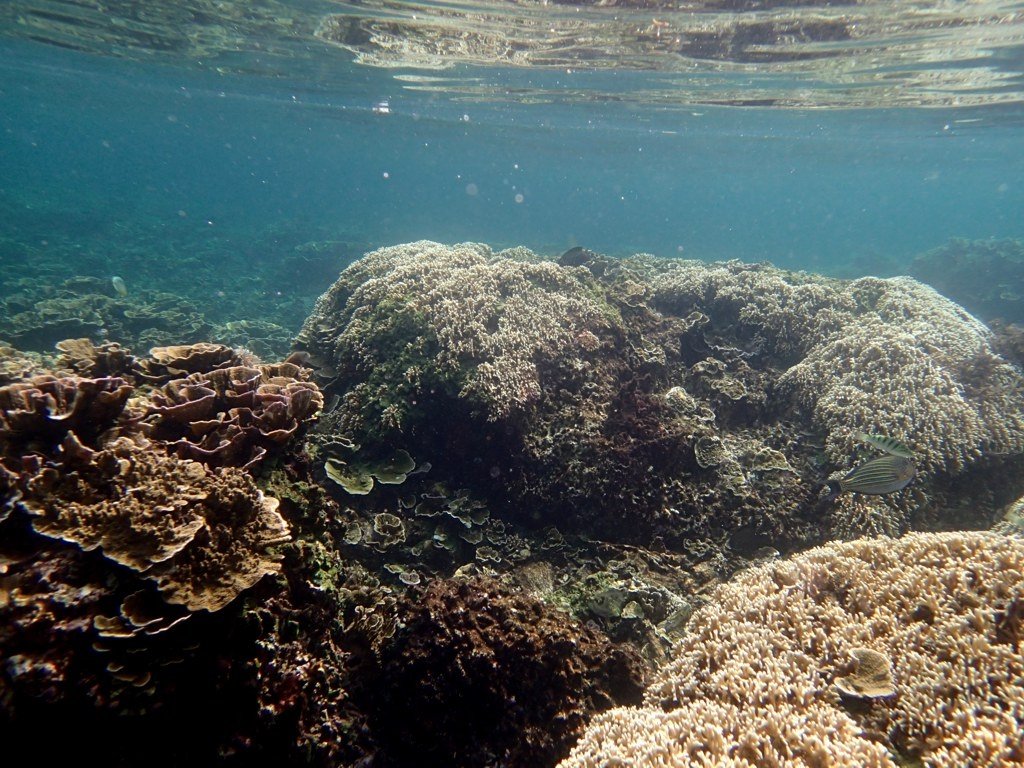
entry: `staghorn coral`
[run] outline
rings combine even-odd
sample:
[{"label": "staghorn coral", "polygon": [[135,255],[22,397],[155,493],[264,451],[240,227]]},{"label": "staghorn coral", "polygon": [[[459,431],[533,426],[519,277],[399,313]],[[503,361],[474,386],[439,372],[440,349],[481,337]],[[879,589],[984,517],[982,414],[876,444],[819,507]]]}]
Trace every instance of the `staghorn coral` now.
[{"label": "staghorn coral", "polygon": [[24,508],[33,516],[32,527],[45,536],[79,545],[85,552],[99,548],[106,557],[154,581],[168,603],[184,605],[189,611],[218,611],[266,575],[279,572],[279,558],[265,548],[288,540],[288,525],[277,511],[278,500],[261,494],[249,476],[232,467],[213,472],[197,462],[181,461],[126,438],[118,438],[99,452],[78,447],[67,452],[61,467],[38,466],[25,482]]},{"label": "staghorn coral", "polygon": [[535,599],[513,593],[487,579],[436,581],[417,596],[401,601],[402,628],[381,652],[379,671],[365,685],[374,733],[397,764],[436,765],[546,765],[566,753],[569,744],[581,731],[590,715],[615,703],[635,701],[639,696],[643,668],[634,654],[612,646],[597,633],[584,628]]},{"label": "staghorn coral", "polygon": [[[720,589],[714,600],[695,613],[671,661],[646,691],[644,708],[618,708],[596,719],[563,768],[608,765],[610,761],[677,766],[817,765],[896,766],[894,754],[917,760],[924,766],[968,765],[995,768],[1024,764],[1020,733],[1024,725],[1024,546],[1022,540],[990,533],[957,532],[828,544],[795,557],[748,570]],[[865,648],[890,660],[895,694],[848,707],[839,689],[856,669]]]}]

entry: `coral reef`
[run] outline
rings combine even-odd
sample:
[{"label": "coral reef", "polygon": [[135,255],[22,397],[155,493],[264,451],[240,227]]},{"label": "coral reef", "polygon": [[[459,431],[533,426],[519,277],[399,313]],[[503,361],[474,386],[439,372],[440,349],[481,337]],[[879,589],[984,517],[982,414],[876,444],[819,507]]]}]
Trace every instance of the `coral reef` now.
[{"label": "coral reef", "polygon": [[[404,450],[435,467],[450,486],[467,488],[507,519],[528,510],[532,521],[638,543],[716,537],[722,530],[739,534],[747,546],[809,543],[823,534],[816,493],[831,464],[838,471],[852,466],[863,453],[854,436],[859,431],[888,434],[912,444],[924,485],[935,478],[981,471],[1002,456],[1020,457],[1024,448],[1024,408],[1015,393],[1024,383],[1021,373],[994,351],[992,335],[980,322],[927,287],[909,279],[839,281],[736,262],[712,265],[639,256],[619,262],[578,248],[556,264],[520,248],[496,254],[483,245],[420,242],[378,250],[352,265],[320,300],[296,341],[338,407],[319,423],[316,445],[348,440],[372,456]],[[843,536],[906,530],[913,517],[956,506],[947,488],[931,502],[913,490],[879,500],[869,519],[833,520]],[[1010,489],[983,512],[994,516],[997,504],[1020,489]]]},{"label": "coral reef", "polygon": [[[1005,733],[1020,726],[1020,539],[964,534],[833,544],[786,561],[779,553],[833,538],[898,535],[920,527],[989,526],[1005,511],[1000,530],[1017,531],[1024,428],[1021,374],[986,327],[927,287],[908,279],[838,281],[756,265],[609,258],[578,247],[553,260],[525,250],[419,242],[375,251],[350,266],[318,301],[287,361],[267,364],[258,358],[284,340],[283,321],[243,322],[204,301],[202,321],[245,349],[168,333],[145,355],[86,328],[42,355],[0,348],[0,727],[22,747],[40,738],[53,718],[82,725],[73,735],[123,763],[155,745],[155,764],[233,762],[329,765],[553,765],[592,721],[572,765],[626,757],[644,744],[669,756],[696,747],[763,765],[792,743],[794,764],[890,765],[895,759],[982,765],[1018,760]],[[818,500],[821,484],[871,451],[854,443],[857,431],[880,432],[909,442],[923,471],[913,485],[894,494]],[[14,286],[53,309],[84,306],[112,325],[105,312],[154,304],[141,276],[120,268],[124,285],[88,278]],[[226,270],[212,290],[235,280],[240,294],[298,307],[302,297],[272,297],[257,277]],[[643,707],[599,711],[639,701],[643,671],[662,667]],[[288,257],[323,267],[332,248],[309,247]],[[715,586],[750,564],[754,568],[715,595]],[[210,253],[185,255],[199,272]]]},{"label": "coral reef", "polygon": [[1011,323],[1024,323],[1024,294],[1020,293],[1024,281],[1024,241],[1009,239],[970,240],[954,238],[944,245],[915,257],[908,272],[987,321],[998,319]]},{"label": "coral reef", "polygon": [[[1020,539],[988,533],[911,534],[899,540],[881,539],[831,544],[740,574],[694,615],[671,663],[663,668],[647,691],[643,708],[619,708],[596,718],[563,768],[604,765],[613,760],[645,762],[655,759],[666,765],[768,765],[784,760],[793,765],[895,766],[897,757],[929,766],[968,765],[993,768],[1024,764],[1020,733],[1024,723],[1024,661],[1024,546]],[[892,694],[882,686],[876,699],[859,690],[849,697],[849,678],[864,663],[866,652],[891,664]]]},{"label": "coral reef", "polygon": [[549,765],[565,754],[592,714],[615,704],[638,702],[642,688],[643,666],[633,653],[612,647],[597,635],[535,599],[514,594],[490,581],[478,579],[469,581],[438,581],[399,606],[403,626],[381,653],[380,669],[369,682],[368,705],[376,734],[396,765]]}]

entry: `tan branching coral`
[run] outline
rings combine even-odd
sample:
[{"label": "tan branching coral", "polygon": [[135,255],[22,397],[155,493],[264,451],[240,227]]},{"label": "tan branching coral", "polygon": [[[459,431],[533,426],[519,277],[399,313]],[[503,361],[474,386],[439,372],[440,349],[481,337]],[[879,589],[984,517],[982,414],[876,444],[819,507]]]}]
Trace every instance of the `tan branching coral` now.
[{"label": "tan branching coral", "polygon": [[985,453],[1018,453],[1024,450],[1024,408],[1017,393],[1024,384],[1020,372],[996,353],[991,332],[965,310],[912,278],[881,279],[870,277],[848,282],[735,262],[707,265],[696,262],[663,263],[643,260],[636,262],[650,273],[656,307],[681,314],[699,308],[720,328],[732,325],[755,357],[766,353],[792,366],[781,375],[779,394],[793,397],[827,435],[825,449],[831,460],[844,466],[855,449],[857,431],[886,434],[908,442],[924,472],[961,472]]},{"label": "tan branching coral", "polygon": [[[990,533],[943,533],[829,544],[788,560],[755,567],[722,588],[715,599],[695,613],[672,661],[647,691],[644,709],[618,708],[597,719],[562,768],[615,765],[713,766],[896,766],[896,756],[911,757],[930,767],[961,765],[990,768],[1024,765],[1024,647],[1024,540]],[[866,651],[891,661],[893,695],[846,707],[835,686],[849,680],[855,656]]]},{"label": "tan branching coral", "polygon": [[265,575],[279,571],[278,556],[267,553],[267,547],[288,539],[288,525],[277,511],[278,499],[264,496],[247,474],[233,467],[212,471],[196,461],[183,461],[126,438],[119,438],[99,452],[78,446],[67,454],[61,469],[39,465],[26,483],[27,493],[22,505],[33,515],[33,527],[39,534],[76,544],[86,551],[98,549],[108,558],[155,581],[167,601],[193,610],[217,611]]},{"label": "tan branching coral", "polygon": [[397,372],[413,386],[432,377],[459,379],[467,371],[460,393],[483,407],[490,419],[502,418],[535,404],[541,387],[537,364],[539,359],[558,357],[567,348],[591,346],[604,323],[600,306],[589,297],[583,274],[517,251],[508,259],[477,243],[448,246],[426,241],[376,250],[347,269],[331,289],[321,297],[299,336],[299,343],[331,372],[343,367],[370,372],[382,362],[409,355],[408,344],[428,344],[436,352],[434,372],[413,367]]}]

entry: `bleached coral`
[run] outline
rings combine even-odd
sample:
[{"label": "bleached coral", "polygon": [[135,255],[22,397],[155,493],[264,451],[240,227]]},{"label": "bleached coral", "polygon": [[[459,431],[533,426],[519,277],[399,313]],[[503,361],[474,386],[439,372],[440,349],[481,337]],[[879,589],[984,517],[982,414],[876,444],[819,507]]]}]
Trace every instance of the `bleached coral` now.
[{"label": "bleached coral", "polygon": [[[644,708],[620,708],[598,717],[562,768],[617,765],[654,766],[893,766],[897,755],[918,757],[924,766],[969,765],[984,768],[1024,765],[1024,587],[1024,540],[989,533],[944,533],[828,544],[787,560],[753,568],[722,588],[715,599],[695,613],[674,657],[646,692]],[[846,709],[835,683],[852,672],[861,649],[870,649],[890,659],[896,695]],[[807,749],[808,744],[826,744],[825,753]]]}]

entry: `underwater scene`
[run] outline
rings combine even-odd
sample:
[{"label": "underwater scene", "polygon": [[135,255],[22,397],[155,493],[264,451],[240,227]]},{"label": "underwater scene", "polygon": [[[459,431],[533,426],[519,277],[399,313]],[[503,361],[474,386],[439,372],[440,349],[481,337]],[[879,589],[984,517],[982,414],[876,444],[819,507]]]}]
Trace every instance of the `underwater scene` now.
[{"label": "underwater scene", "polygon": [[1024,768],[1024,1],[975,0],[8,0],[0,4],[0,735],[5,753],[43,765],[430,768]]}]

